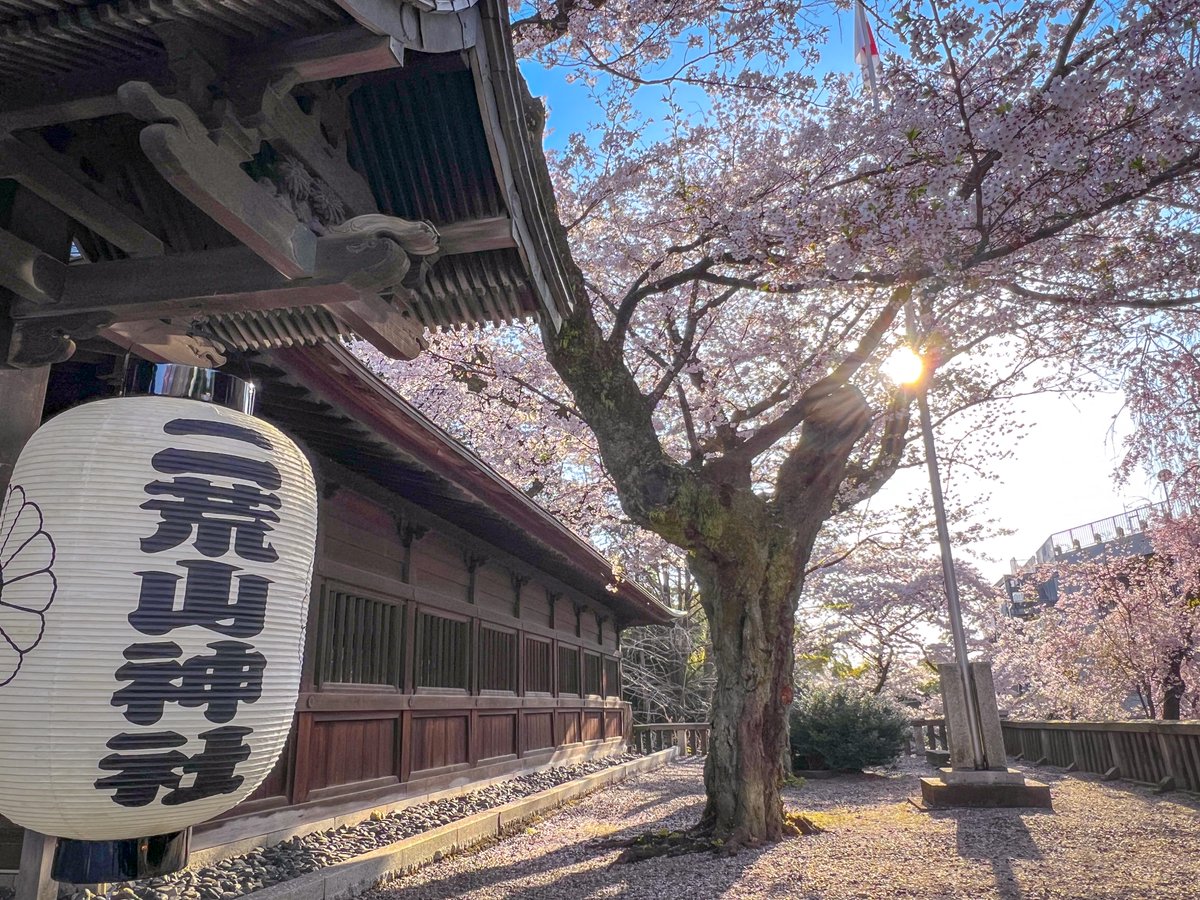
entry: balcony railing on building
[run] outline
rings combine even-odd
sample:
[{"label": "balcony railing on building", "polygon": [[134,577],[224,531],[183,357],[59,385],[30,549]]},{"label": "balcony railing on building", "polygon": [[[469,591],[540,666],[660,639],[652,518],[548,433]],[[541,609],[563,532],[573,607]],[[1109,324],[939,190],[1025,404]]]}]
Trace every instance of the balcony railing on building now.
[{"label": "balcony railing on building", "polygon": [[1055,533],[1048,538],[1023,568],[1051,562],[1063,554],[1086,547],[1123,539],[1144,533],[1154,518],[1180,511],[1179,504],[1164,501],[1151,504]]}]

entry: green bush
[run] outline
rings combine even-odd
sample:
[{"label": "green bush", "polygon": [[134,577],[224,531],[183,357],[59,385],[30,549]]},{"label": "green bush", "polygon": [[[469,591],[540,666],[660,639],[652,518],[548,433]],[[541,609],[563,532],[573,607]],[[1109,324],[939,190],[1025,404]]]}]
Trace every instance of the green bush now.
[{"label": "green bush", "polygon": [[789,732],[794,763],[797,769],[859,770],[867,766],[886,764],[898,758],[903,748],[908,724],[907,716],[898,705],[879,697],[865,694],[849,686],[840,685],[830,688],[814,688],[800,697],[790,711]]}]

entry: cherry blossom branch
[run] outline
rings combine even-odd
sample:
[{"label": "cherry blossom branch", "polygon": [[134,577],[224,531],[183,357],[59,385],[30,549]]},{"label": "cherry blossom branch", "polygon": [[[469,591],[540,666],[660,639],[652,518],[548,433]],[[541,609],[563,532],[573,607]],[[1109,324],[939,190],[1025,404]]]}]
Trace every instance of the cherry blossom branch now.
[{"label": "cherry blossom branch", "polygon": [[892,392],[887,409],[884,414],[885,426],[874,459],[867,465],[848,466],[844,485],[852,494],[850,505],[855,505],[875,495],[900,467],[907,441],[908,430],[911,419],[911,407],[914,397],[911,391],[901,388]]},{"label": "cherry blossom branch", "polygon": [[743,458],[752,459],[765,451],[801,424],[815,404],[844,386],[876,349],[907,299],[911,296],[912,286],[905,284],[894,289],[885,306],[854,349],[844,357],[832,373],[809,387],[795,403],[773,420],[749,435],[734,452]]},{"label": "cherry blossom branch", "polygon": [[[1133,309],[1177,309],[1189,313],[1200,313],[1200,309],[1187,309],[1200,305],[1200,294],[1192,294],[1154,300],[1130,298],[1113,300],[1108,305]],[[1015,282],[1006,282],[1003,286],[1013,294],[1028,299],[1061,305],[1086,307],[1094,305],[1094,300],[1079,296],[1044,292],[1027,287]]]},{"label": "cherry blossom branch", "polygon": [[[555,0],[553,5],[554,15],[547,17],[540,12],[511,22],[511,28],[515,37],[522,37],[528,32],[536,32],[542,37],[545,43],[550,43],[566,34],[569,27],[571,14],[585,4],[582,0]],[[608,0],[587,0],[585,8],[595,11],[600,10]]]},{"label": "cherry blossom branch", "polygon": [[1056,78],[1064,77],[1069,73],[1068,62],[1074,42],[1094,6],[1094,0],[1084,0],[1067,30],[1065,34],[1057,56],[1056,62],[1042,89],[1046,90]]}]

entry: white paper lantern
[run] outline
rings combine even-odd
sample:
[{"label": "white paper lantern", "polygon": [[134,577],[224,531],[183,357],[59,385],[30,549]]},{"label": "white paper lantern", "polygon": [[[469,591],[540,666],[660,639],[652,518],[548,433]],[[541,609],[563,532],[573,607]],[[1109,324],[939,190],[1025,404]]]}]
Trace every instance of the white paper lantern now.
[{"label": "white paper lantern", "polygon": [[0,814],[40,833],[87,841],[108,841],[176,832],[225,812],[256,789],[274,767],[289,732],[297,698],[316,531],[316,493],[311,467],[297,446],[274,426],[242,412],[191,399],[148,395],[90,402],[55,417],[36,431],[18,459],[0,522]]}]

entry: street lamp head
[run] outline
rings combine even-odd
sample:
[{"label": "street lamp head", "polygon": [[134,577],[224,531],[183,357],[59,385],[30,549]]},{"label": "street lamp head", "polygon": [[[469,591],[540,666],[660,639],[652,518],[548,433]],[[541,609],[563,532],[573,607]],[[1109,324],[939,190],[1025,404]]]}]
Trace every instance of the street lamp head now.
[{"label": "street lamp head", "polygon": [[881,367],[881,372],[892,382],[899,385],[915,385],[921,381],[925,372],[924,359],[910,347],[904,346],[894,351],[884,362]]}]

